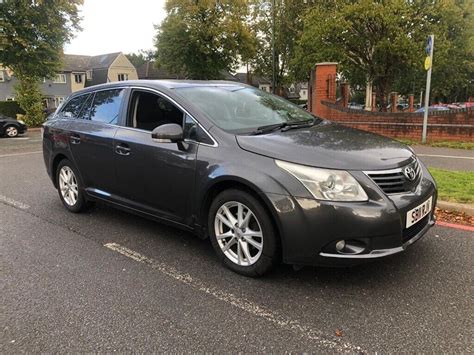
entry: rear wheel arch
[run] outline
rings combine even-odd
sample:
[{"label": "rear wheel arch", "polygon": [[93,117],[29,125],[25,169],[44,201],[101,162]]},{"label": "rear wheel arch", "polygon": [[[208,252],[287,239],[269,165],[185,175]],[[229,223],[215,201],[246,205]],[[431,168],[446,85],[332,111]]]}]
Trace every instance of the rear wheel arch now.
[{"label": "rear wheel arch", "polygon": [[52,162],[51,169],[52,174],[51,175],[53,179],[53,183],[56,188],[57,186],[57,179],[56,175],[59,164],[62,160],[66,159],[70,160],[67,156],[61,153],[58,153],[54,158]]}]

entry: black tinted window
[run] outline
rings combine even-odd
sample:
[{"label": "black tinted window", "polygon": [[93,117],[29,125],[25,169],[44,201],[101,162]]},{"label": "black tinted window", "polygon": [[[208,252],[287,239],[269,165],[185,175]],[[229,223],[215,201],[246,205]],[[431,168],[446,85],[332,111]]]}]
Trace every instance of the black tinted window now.
[{"label": "black tinted window", "polygon": [[174,123],[183,126],[183,112],[170,102],[164,98],[155,94],[149,92],[133,91],[129,114],[129,125],[132,127],[150,131],[159,126],[165,124]]},{"label": "black tinted window", "polygon": [[80,112],[86,100],[86,99],[91,95],[87,94],[86,95],[82,95],[71,99],[66,104],[59,114],[60,119],[61,118],[78,118]]},{"label": "black tinted window", "polygon": [[118,119],[121,104],[124,90],[122,89],[115,89],[113,90],[108,90],[100,91],[96,92],[92,106],[90,110],[90,119],[94,121],[103,122],[105,123],[116,124]]}]

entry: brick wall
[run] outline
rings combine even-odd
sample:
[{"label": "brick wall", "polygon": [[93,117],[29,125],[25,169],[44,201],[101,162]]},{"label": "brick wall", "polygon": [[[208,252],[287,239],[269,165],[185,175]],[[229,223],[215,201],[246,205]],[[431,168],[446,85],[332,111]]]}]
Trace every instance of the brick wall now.
[{"label": "brick wall", "polygon": [[[423,113],[413,113],[403,112],[399,113],[377,112],[350,109],[336,103],[335,92],[335,79],[337,67],[337,63],[318,63],[311,74],[309,110],[318,116],[327,119],[352,127],[396,138],[421,140],[423,117]],[[474,141],[474,107],[466,109],[432,112],[428,116],[427,140],[432,141],[445,141],[449,140],[466,141]]]}]

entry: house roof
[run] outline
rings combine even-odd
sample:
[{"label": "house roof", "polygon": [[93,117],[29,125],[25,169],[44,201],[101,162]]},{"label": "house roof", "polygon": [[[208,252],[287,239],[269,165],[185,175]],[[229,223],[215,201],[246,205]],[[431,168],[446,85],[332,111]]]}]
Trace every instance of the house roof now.
[{"label": "house roof", "polygon": [[[250,85],[258,87],[258,86],[262,84],[265,85],[271,84],[271,82],[267,79],[251,73],[250,75],[250,79],[251,83],[249,83]],[[247,83],[247,73],[243,72],[239,72],[234,75],[234,79],[235,77],[239,82],[243,83]]]},{"label": "house roof", "polygon": [[[172,73],[167,70],[163,68],[159,68],[156,66],[154,61],[148,61],[143,64],[137,68],[138,79],[186,79],[186,76],[184,74],[180,74]],[[221,75],[223,80],[236,81],[236,79],[233,75],[226,71],[221,71]]]},{"label": "house roof", "polygon": [[139,79],[184,79],[184,75],[170,73],[170,72],[163,68],[157,68],[154,61],[148,61],[137,67],[137,74]]},{"label": "house roof", "polygon": [[121,53],[120,51],[115,53],[110,53],[101,55],[93,56],[80,55],[66,54],[63,55],[63,71],[79,71],[83,72],[92,69],[97,69],[108,68]]}]

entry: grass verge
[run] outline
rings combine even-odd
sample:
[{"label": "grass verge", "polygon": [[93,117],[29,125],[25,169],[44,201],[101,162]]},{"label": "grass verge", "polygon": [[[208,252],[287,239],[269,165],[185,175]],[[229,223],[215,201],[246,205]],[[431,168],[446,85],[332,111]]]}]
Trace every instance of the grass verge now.
[{"label": "grass verge", "polygon": [[[428,142],[424,145],[426,146],[444,148],[464,149],[467,150],[474,150],[474,142],[456,141],[439,141],[435,142]],[[423,145],[421,141],[406,139],[398,139],[396,140],[404,144],[412,146],[413,145]]]},{"label": "grass verge", "polygon": [[430,173],[432,174],[438,185],[438,199],[445,201],[449,201],[463,203],[474,203],[474,172],[458,171],[453,171],[434,168],[429,168]]}]

